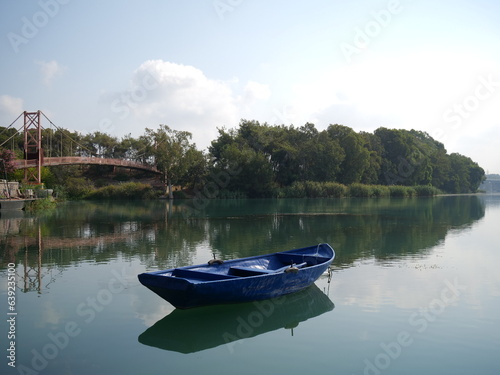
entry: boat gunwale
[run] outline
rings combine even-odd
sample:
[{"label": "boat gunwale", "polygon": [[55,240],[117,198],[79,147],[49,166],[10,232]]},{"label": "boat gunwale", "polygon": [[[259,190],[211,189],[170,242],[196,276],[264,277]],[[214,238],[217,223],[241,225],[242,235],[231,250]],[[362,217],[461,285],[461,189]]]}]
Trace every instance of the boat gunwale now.
[{"label": "boat gunwale", "polygon": [[[210,270],[193,270],[194,268],[207,267],[206,265],[202,264],[179,267],[163,270],[143,273],[143,275],[147,275],[159,277],[165,277],[170,279],[183,280],[190,284],[205,284],[223,282],[234,282],[238,280],[246,280],[261,277],[270,277],[274,275],[281,275],[284,273],[284,269],[278,270],[275,272],[267,272],[260,274],[244,276],[226,277],[231,275],[214,272],[210,272]],[[313,256],[315,255],[296,253],[299,251],[315,247],[317,245],[285,251],[278,252],[241,258],[230,259],[223,262],[224,266],[233,263],[240,263],[244,260],[249,260],[270,258],[282,254],[286,255]],[[197,282],[193,282],[191,278],[185,277],[177,277],[172,275],[176,269],[190,270],[193,272],[199,272],[200,274],[215,275],[222,275],[221,279],[205,280],[198,280]],[[298,269],[297,272],[314,269],[325,264],[325,263],[332,262],[335,257],[335,250],[328,244],[320,244],[317,246],[326,245],[332,254],[331,257],[319,256],[319,255],[315,257],[323,260],[316,264],[308,265]],[[217,264],[210,266],[210,268],[222,266]],[[226,267],[229,270],[232,266]],[[255,271],[259,271],[257,267]]]}]

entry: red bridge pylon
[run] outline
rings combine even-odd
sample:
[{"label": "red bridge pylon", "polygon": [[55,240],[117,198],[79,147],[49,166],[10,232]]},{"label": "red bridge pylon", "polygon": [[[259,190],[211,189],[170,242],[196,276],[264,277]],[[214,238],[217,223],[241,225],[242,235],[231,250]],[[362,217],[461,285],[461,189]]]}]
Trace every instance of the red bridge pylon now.
[{"label": "red bridge pylon", "polygon": [[24,111],[24,156],[25,160],[36,160],[35,170],[26,168],[24,178],[26,182],[34,184],[41,184],[41,169],[43,165],[42,131],[40,115],[42,111],[32,112]]}]

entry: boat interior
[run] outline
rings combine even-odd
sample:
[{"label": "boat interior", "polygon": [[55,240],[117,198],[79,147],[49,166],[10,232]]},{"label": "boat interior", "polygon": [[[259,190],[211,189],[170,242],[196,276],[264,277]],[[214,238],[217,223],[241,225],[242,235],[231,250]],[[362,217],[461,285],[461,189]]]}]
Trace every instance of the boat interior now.
[{"label": "boat interior", "polygon": [[231,279],[243,277],[266,275],[284,272],[296,272],[300,269],[323,263],[330,259],[319,255],[304,254],[283,252],[285,253],[277,253],[267,257],[260,257],[250,258],[243,260],[233,260],[209,265],[177,268],[161,275],[186,279],[192,282],[202,282]]}]

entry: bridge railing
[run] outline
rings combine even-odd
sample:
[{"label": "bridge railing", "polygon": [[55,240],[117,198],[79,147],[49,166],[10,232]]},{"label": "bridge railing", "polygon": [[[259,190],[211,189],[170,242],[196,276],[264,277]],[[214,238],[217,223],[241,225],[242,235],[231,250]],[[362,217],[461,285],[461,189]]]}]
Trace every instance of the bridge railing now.
[{"label": "bridge railing", "polygon": [[[162,173],[155,167],[150,165],[128,160],[108,158],[88,157],[45,157],[43,160],[43,166],[70,165],[82,164],[95,165],[108,165],[135,169],[146,170],[155,173]],[[19,169],[28,168],[37,166],[37,160],[30,160],[18,159],[14,161],[15,168]]]}]

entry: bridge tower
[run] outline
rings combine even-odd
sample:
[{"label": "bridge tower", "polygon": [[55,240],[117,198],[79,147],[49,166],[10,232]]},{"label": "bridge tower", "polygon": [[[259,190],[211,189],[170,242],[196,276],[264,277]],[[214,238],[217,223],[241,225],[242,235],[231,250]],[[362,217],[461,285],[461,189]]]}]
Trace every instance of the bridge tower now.
[{"label": "bridge tower", "polygon": [[27,167],[25,170],[25,181],[36,184],[41,184],[41,169],[43,165],[43,158],[42,137],[40,111],[34,112],[30,112],[24,111],[24,156],[25,160],[36,160],[36,164],[35,171],[30,171]]}]

